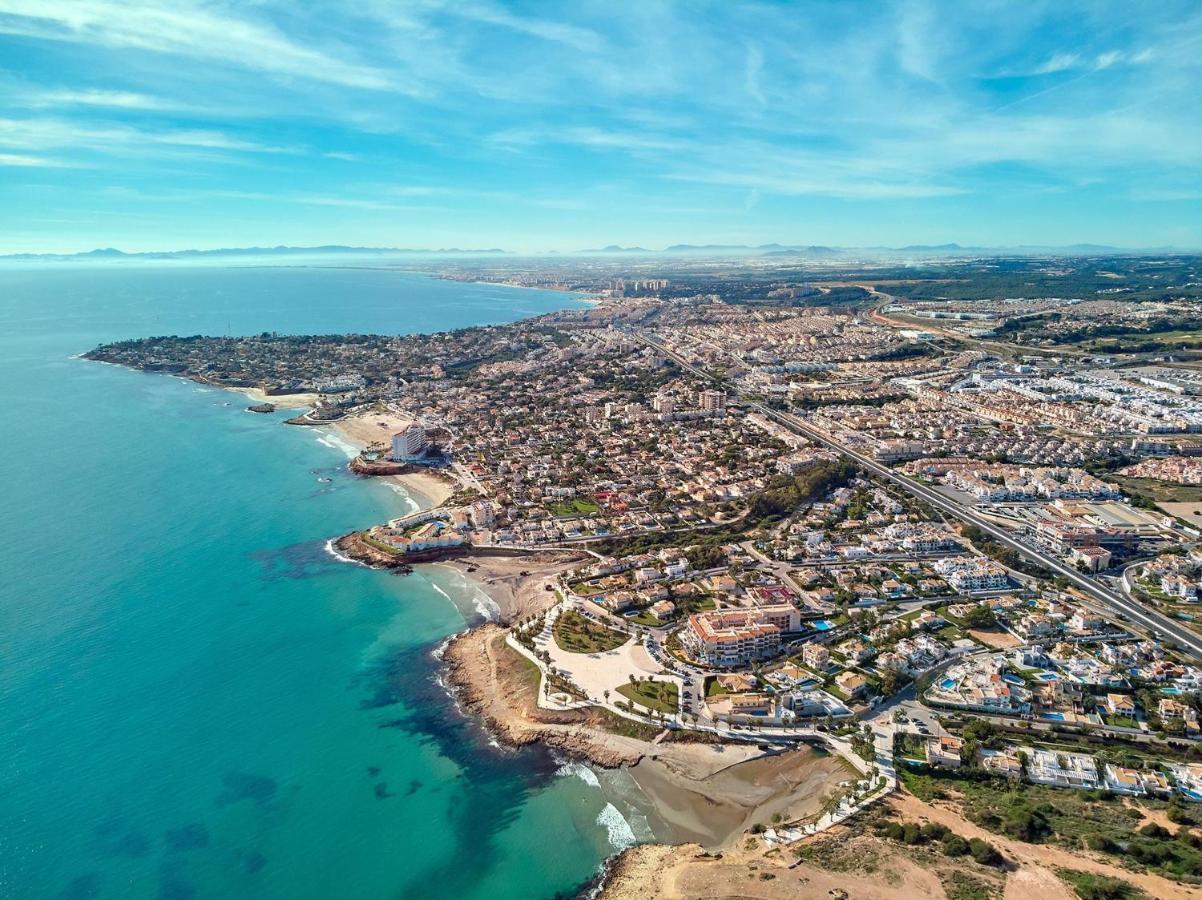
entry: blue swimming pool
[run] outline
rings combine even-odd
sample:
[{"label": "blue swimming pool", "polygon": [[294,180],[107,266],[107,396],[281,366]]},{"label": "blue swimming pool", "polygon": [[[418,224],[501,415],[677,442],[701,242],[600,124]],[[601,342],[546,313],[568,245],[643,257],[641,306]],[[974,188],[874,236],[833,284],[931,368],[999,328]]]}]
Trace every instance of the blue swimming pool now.
[{"label": "blue swimming pool", "polygon": [[1199,792],[1184,788],[1180,788],[1182,794],[1192,800],[1202,802],[1202,796]]},{"label": "blue swimming pool", "polygon": [[1035,677],[1039,680],[1047,682],[1057,681],[1059,677],[1055,672],[1039,672]]},{"label": "blue swimming pool", "polygon": [[830,630],[835,626],[829,620],[818,620],[813,623],[813,626],[816,630],[824,632]]},{"label": "blue swimming pool", "polygon": [[1064,714],[1057,712],[1051,712],[1042,714],[1042,718],[1054,721],[1064,721]]},{"label": "blue swimming pool", "polygon": [[1181,693],[1180,689],[1176,687],[1166,687],[1161,689],[1161,693],[1172,696],[1179,696]]},{"label": "blue swimming pool", "polygon": [[954,678],[945,678],[940,683],[940,688],[944,690],[950,690],[956,686],[957,682]]},{"label": "blue swimming pool", "polygon": [[1003,680],[1012,685],[1021,685],[1024,683],[1022,678],[1013,674],[1003,674]]}]

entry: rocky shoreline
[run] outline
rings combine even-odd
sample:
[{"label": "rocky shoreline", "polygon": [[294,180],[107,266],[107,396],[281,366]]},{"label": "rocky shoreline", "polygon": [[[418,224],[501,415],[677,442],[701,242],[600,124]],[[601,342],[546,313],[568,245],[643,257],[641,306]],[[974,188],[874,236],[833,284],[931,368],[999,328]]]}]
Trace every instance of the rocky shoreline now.
[{"label": "rocky shoreline", "polygon": [[638,763],[650,746],[646,741],[600,731],[597,714],[580,710],[556,711],[539,709],[536,702],[537,682],[531,671],[532,665],[505,644],[506,628],[489,622],[449,639],[443,652],[445,682],[465,714],[477,719],[498,742],[506,746],[520,747],[538,743],[559,751],[574,759],[609,768]]},{"label": "rocky shoreline", "polygon": [[427,471],[429,470],[409,463],[400,463],[384,459],[374,460],[366,459],[362,454],[350,460],[348,467],[351,472],[358,475],[371,477],[408,474],[417,471]]}]

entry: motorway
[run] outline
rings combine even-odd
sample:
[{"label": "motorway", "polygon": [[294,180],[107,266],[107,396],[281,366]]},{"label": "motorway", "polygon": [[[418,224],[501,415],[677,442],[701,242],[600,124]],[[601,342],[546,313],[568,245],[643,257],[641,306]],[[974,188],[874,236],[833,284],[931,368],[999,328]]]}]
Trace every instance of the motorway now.
[{"label": "motorway", "polygon": [[[1111,590],[1054,557],[1013,537],[972,510],[936,491],[840,443],[794,414],[777,411],[761,404],[743,399],[742,403],[797,433],[851,459],[864,469],[899,486],[915,497],[967,524],[971,524],[997,541],[1067,580],[1081,591],[1110,609],[1128,617],[1130,621],[1146,628],[1159,640],[1172,639],[1181,649],[1202,660],[1202,637],[1169,618],[1151,610]],[[740,396],[732,385],[707,373],[648,335],[635,331],[634,336],[671,358],[684,369],[708,381],[718,383],[734,397]]]}]

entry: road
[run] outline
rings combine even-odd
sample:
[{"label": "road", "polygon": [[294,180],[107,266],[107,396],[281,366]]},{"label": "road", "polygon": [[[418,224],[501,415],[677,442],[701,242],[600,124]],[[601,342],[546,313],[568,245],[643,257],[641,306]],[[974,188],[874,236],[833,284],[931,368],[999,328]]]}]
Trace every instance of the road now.
[{"label": "road", "polygon": [[[974,526],[998,542],[1061,577],[1109,609],[1126,615],[1131,621],[1149,630],[1158,639],[1170,638],[1195,658],[1202,659],[1202,637],[1169,618],[1150,610],[1120,594],[1111,590],[1054,557],[1015,538],[980,515],[940,493],[850,448],[807,423],[795,414],[775,410],[761,404],[743,399],[745,405],[816,443],[848,457],[865,470],[900,487],[915,497],[963,522]],[[739,396],[734,386],[705,372],[656,340],[636,331],[634,335],[655,349],[676,361],[681,367],[703,379],[721,384],[731,396]]]}]

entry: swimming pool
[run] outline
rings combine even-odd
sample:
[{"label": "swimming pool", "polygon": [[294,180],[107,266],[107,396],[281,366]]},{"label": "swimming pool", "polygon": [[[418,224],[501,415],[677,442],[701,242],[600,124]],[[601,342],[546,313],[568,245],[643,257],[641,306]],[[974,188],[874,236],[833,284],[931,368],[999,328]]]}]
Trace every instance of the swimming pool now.
[{"label": "swimming pool", "polygon": [[1047,682],[1057,681],[1059,677],[1055,672],[1047,672],[1043,672],[1037,673],[1035,677],[1039,680]]},{"label": "swimming pool", "polygon": [[1180,788],[1183,795],[1193,800],[1202,802],[1202,794],[1193,790],[1185,788]]},{"label": "swimming pool", "polygon": [[1024,683],[1022,678],[1016,675],[1010,674],[1003,675],[1003,680],[1012,685],[1021,685]]},{"label": "swimming pool", "polygon": [[950,678],[944,678],[939,685],[942,690],[952,690],[957,684],[956,679]]},{"label": "swimming pool", "polygon": [[835,626],[829,620],[818,620],[813,623],[813,626],[816,630],[824,632],[830,630]]},{"label": "swimming pool", "polygon": [[1054,721],[1064,721],[1064,714],[1057,712],[1042,713],[1041,719],[1042,718]]},{"label": "swimming pool", "polygon": [[1179,696],[1181,693],[1180,689],[1176,687],[1166,687],[1161,689],[1161,693],[1171,696]]}]

